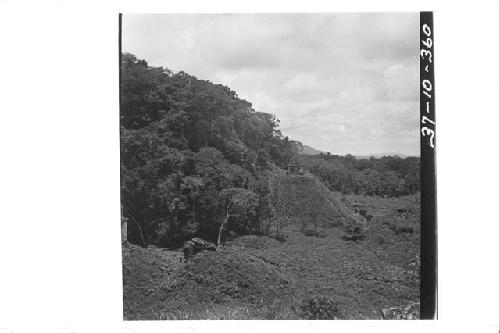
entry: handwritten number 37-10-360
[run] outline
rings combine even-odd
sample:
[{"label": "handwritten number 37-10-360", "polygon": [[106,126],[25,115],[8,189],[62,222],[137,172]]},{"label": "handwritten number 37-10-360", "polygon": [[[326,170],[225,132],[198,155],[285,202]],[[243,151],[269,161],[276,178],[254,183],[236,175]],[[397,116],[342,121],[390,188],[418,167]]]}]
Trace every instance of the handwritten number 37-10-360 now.
[{"label": "handwritten number 37-10-360", "polygon": [[[426,47],[421,49],[420,54],[422,61],[427,61],[432,64],[432,54],[431,49],[433,42],[431,36],[431,29],[426,23],[422,27],[423,32],[428,38],[422,40],[422,44]],[[432,98],[431,92],[433,87],[431,81],[425,78],[422,82],[423,94],[430,99]],[[434,148],[434,138],[435,134],[434,131],[426,126],[421,128],[422,136],[429,136],[429,141],[430,147]],[[423,125],[430,124],[431,126],[435,126],[435,122],[426,116],[423,116],[421,121]],[[429,113],[429,102],[426,102],[427,108],[427,113]],[[428,66],[426,66],[426,71],[428,71]]]}]

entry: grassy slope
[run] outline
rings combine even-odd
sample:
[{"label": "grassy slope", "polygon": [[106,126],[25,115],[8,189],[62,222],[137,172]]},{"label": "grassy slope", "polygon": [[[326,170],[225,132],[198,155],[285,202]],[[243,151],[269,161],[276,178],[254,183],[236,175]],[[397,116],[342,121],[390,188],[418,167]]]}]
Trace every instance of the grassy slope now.
[{"label": "grassy slope", "polygon": [[[282,243],[267,237],[246,236],[238,238],[220,251],[201,253],[187,264],[179,263],[179,252],[156,249],[143,249],[133,246],[124,247],[124,319],[300,319],[299,305],[302,300],[319,294],[333,297],[340,305],[347,319],[380,318],[380,309],[405,304],[419,299],[418,277],[412,265],[419,250],[419,197],[386,198],[331,195],[306,177],[288,176],[281,181],[288,196],[297,191],[302,199],[295,197],[284,200],[292,210],[302,206],[311,188],[316,186],[328,199],[329,206],[327,210],[332,217],[319,226],[325,238],[308,237],[300,232],[301,226],[294,222],[282,230],[288,240]],[[360,218],[351,212],[354,206],[365,208],[373,217],[368,226],[368,239],[355,243],[341,239],[344,233],[336,219],[355,220]],[[405,226],[407,231],[396,234],[397,226]]]},{"label": "grassy slope", "polygon": [[[342,195],[329,191],[327,187],[313,175],[308,173],[302,176],[294,174],[286,175],[281,175],[274,180],[273,197],[278,200],[285,207],[281,213],[293,216],[295,221],[291,222],[306,228],[311,228],[310,213],[319,208],[318,204],[320,203],[320,213],[318,216],[318,225],[332,227],[344,227],[355,224],[363,224],[364,220],[355,214],[342,200]],[[308,225],[301,225],[304,223],[308,223]]]}]

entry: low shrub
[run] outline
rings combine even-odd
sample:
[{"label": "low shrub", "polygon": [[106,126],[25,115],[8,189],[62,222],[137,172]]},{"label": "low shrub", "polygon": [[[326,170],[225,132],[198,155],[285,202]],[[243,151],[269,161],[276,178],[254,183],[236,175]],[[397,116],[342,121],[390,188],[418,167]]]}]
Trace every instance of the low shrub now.
[{"label": "low shrub", "polygon": [[286,241],[288,237],[287,236],[282,234],[279,234],[271,237],[277,240],[282,243]]},{"label": "low shrub", "polygon": [[384,237],[380,235],[376,238],[376,242],[379,244],[383,244],[387,242],[386,241]]},{"label": "low shrub", "polygon": [[157,309],[152,311],[152,316],[153,320],[193,320],[197,319],[195,315],[191,313],[180,311],[170,311],[163,309]]},{"label": "low shrub", "polygon": [[409,226],[402,226],[404,227],[399,227],[396,232],[396,234],[404,233],[408,233],[412,234],[414,231],[413,227]]},{"label": "low shrub", "polygon": [[312,320],[329,320],[342,319],[343,317],[339,304],[329,297],[323,296],[319,296],[303,300],[300,306],[300,316],[305,319]]},{"label": "low shrub", "polygon": [[367,236],[367,229],[359,226],[352,226],[347,228],[346,228],[344,236],[342,236],[342,239],[349,241],[353,241],[355,242],[359,240],[364,240]]},{"label": "low shrub", "polygon": [[395,233],[397,235],[404,233],[412,234],[414,232],[414,228],[411,226],[404,226],[394,224],[390,224],[389,227],[389,229]]}]

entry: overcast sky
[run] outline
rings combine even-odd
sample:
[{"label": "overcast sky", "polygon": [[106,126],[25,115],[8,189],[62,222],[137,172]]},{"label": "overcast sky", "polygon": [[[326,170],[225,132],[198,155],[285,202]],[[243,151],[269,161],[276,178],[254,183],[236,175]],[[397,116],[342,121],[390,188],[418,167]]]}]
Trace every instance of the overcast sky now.
[{"label": "overcast sky", "polygon": [[282,134],[318,149],[338,154],[373,154],[386,153],[419,154],[419,13],[364,14],[310,14],[162,15],[123,15],[122,49],[148,61],[149,65],[166,67],[176,72],[182,70],[199,78],[227,85],[241,97],[252,103],[255,110],[275,114],[281,121]]}]

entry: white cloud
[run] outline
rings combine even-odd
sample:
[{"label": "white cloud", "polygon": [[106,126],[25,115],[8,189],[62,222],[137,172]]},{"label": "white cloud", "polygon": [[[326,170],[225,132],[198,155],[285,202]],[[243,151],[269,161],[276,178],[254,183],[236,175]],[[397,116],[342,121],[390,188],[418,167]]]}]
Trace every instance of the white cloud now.
[{"label": "white cloud", "polygon": [[227,85],[253,104],[256,110],[276,114],[281,121],[282,133],[316,148],[338,154],[396,152],[411,154],[419,154],[418,93],[418,13],[372,14],[319,14],[167,15],[123,15],[123,50],[145,59],[152,65],[166,67],[176,71],[183,70],[200,78]]}]

